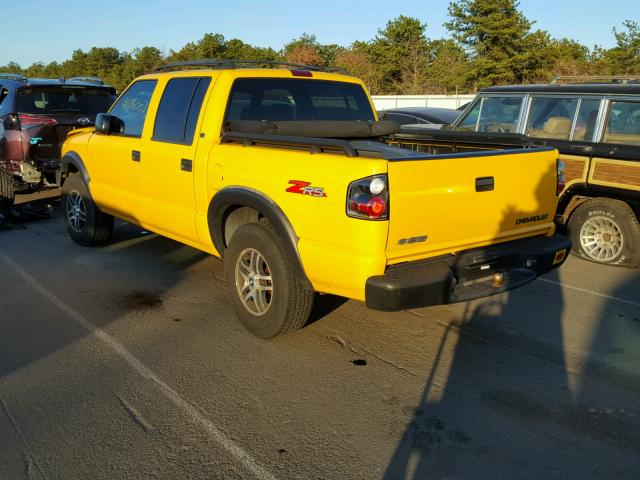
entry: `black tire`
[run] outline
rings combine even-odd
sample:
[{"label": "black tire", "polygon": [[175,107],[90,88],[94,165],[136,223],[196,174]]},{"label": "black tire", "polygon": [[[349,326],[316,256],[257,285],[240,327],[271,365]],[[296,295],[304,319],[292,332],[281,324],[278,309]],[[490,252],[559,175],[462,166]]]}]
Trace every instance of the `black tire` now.
[{"label": "black tire", "polygon": [[14,186],[13,177],[11,173],[2,167],[0,167],[0,214],[6,214],[10,210],[13,205],[15,197],[15,190]]},{"label": "black tire", "polygon": [[586,202],[581,205],[572,213],[568,226],[573,246],[572,253],[581,258],[598,263],[634,268],[640,266],[640,225],[635,214],[628,204],[621,201],[604,198],[597,198]]},{"label": "black tire", "polygon": [[[314,292],[304,288],[297,279],[287,259],[282,242],[269,222],[262,221],[243,225],[234,232],[225,255],[225,277],[228,295],[235,313],[242,325],[252,334],[263,339],[269,339],[302,328],[308,320],[313,304]],[[253,278],[250,286],[248,277],[252,271],[271,279],[267,280]],[[253,269],[245,262],[250,256],[252,261],[256,252],[257,268]],[[244,302],[240,295],[252,290],[255,282],[255,293]],[[255,295],[262,296],[261,292],[270,287],[272,292],[265,292],[262,301],[258,301]]]},{"label": "black tire", "polygon": [[113,216],[103,213],[95,204],[88,193],[88,189],[81,177],[77,174],[72,174],[65,181],[62,187],[62,202],[64,221],[67,232],[72,239],[77,243],[84,246],[100,245],[109,241],[113,230],[114,220]]}]

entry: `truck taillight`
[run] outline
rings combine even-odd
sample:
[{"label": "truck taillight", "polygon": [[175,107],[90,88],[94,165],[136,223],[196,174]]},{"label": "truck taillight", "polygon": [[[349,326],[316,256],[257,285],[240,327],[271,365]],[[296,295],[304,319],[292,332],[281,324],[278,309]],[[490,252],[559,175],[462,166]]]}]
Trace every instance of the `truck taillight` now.
[{"label": "truck taillight", "polygon": [[389,200],[388,181],[386,175],[376,175],[352,182],[349,186],[347,196],[347,215],[351,217],[372,220],[388,220]]},{"label": "truck taillight", "polygon": [[565,167],[564,162],[561,161],[563,160],[557,159],[557,190],[556,195],[560,196],[560,193],[564,190],[565,186],[565,178],[564,173]]}]

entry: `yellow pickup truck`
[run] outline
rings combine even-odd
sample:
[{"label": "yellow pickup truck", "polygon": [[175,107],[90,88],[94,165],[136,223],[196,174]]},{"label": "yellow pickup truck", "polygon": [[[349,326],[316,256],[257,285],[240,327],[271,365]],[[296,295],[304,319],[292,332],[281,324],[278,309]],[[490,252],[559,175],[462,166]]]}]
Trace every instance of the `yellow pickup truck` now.
[{"label": "yellow pickup truck", "polygon": [[97,116],[95,127],[72,131],[62,149],[64,222],[71,238],[83,246],[108,242],[115,216],[224,259],[226,284],[233,309],[244,326],[258,337],[270,338],[304,326],[317,293],[328,293],[364,301],[369,308],[391,311],[470,300],[515,288],[562,264],[571,242],[555,233],[553,220],[561,176],[554,148],[511,149],[427,156],[380,141],[398,128],[394,122],[379,122],[363,81],[338,71],[293,65],[215,60],[169,64],[159,71],[134,80],[108,112]]}]

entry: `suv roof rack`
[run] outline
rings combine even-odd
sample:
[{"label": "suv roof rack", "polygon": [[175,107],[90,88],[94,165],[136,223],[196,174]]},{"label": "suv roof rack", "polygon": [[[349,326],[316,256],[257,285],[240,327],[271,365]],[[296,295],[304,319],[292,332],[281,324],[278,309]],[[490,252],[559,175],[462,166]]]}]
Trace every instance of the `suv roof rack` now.
[{"label": "suv roof rack", "polygon": [[21,74],[17,73],[0,73],[0,78],[12,80],[25,81],[27,80],[25,76]]},{"label": "suv roof rack", "polygon": [[551,83],[553,84],[566,83],[581,83],[585,84],[592,83],[616,83],[620,84],[635,83],[640,83],[640,76],[621,75],[601,76],[594,76],[586,75],[582,76],[578,75],[576,76],[558,76],[553,79]]},{"label": "suv roof rack", "polygon": [[153,71],[160,72],[174,69],[194,67],[203,67],[215,69],[224,69],[247,68],[254,66],[280,66],[289,67],[311,71],[318,71],[348,74],[345,69],[337,67],[325,67],[296,64],[282,61],[262,60],[248,60],[226,59],[205,59],[201,60],[196,60],[177,62],[156,67]]},{"label": "suv roof rack", "polygon": [[72,81],[79,82],[92,83],[98,85],[104,85],[104,81],[101,79],[97,77],[83,76],[79,76],[81,77],[73,77],[66,80],[66,82],[74,82]]}]

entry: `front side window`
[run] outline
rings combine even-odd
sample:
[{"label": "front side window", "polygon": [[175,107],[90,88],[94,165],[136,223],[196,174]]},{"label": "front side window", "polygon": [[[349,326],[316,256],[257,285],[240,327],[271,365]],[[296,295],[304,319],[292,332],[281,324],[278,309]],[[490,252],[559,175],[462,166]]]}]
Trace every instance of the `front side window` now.
[{"label": "front side window", "polygon": [[156,116],[153,136],[154,140],[176,143],[192,144],[196,125],[206,91],[210,83],[210,77],[189,77],[187,78],[175,78],[168,82],[159,105]]},{"label": "front side window", "polygon": [[139,80],[130,86],[121,96],[111,110],[110,114],[115,116],[122,120],[124,125],[122,135],[137,137],[141,136],[150,100],[157,83],[157,80]]},{"label": "front side window", "polygon": [[482,99],[476,102],[468,113],[460,121],[455,128],[456,130],[469,131],[475,131],[477,125],[482,103]]},{"label": "front side window", "polygon": [[258,78],[244,78],[235,81],[230,97],[225,120],[227,122],[246,121],[309,121],[314,120],[337,121],[371,121],[375,119],[369,100],[363,88],[357,84],[317,80]]},{"label": "front side window", "polygon": [[578,98],[572,97],[533,97],[531,101],[525,132],[525,134],[532,137],[568,140],[570,136],[573,122],[578,104]]},{"label": "front side window", "polygon": [[455,128],[456,130],[486,132],[513,133],[517,133],[518,122],[520,117],[524,97],[520,96],[515,97],[499,97],[489,96],[483,98],[475,104]]},{"label": "front side window", "polygon": [[636,145],[640,145],[640,102],[628,101],[612,101],[607,119],[604,133],[603,142],[610,143]]}]

